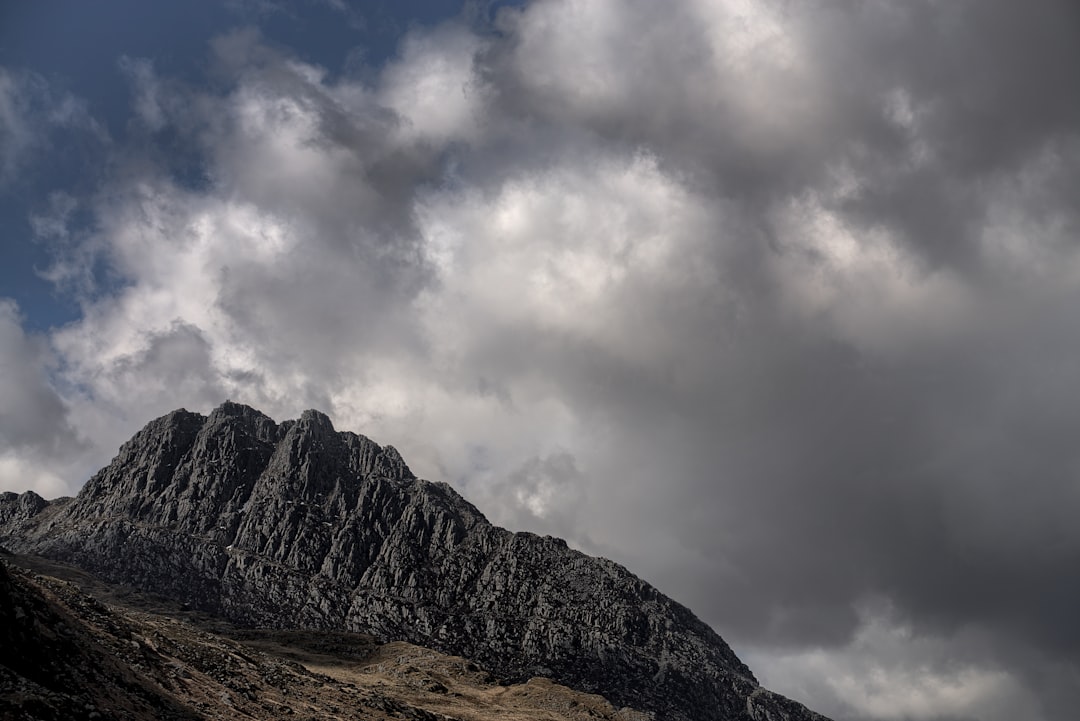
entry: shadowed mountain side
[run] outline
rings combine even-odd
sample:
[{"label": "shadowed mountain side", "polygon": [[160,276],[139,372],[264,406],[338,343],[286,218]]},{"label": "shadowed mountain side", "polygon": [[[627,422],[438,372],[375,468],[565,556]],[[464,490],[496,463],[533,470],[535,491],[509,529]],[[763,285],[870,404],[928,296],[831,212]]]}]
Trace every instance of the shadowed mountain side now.
[{"label": "shadowed mountain side", "polygon": [[571,550],[562,540],[499,529],[447,485],[416,479],[393,447],[381,447],[361,435],[335,431],[326,415],[309,410],[298,420],[278,424],[252,408],[226,402],[207,417],[181,410],[153,421],[126,443],[110,465],[91,478],[74,500],[49,505],[32,494],[0,496],[0,542],[15,550],[72,563],[108,579],[159,593],[242,624],[280,628],[341,629],[411,642],[473,659],[510,682],[543,675],[582,691],[602,694],[618,705],[649,710],[664,719],[737,719],[802,721],[823,718],[760,688],[750,671],[715,632],[687,610],[616,564]]}]

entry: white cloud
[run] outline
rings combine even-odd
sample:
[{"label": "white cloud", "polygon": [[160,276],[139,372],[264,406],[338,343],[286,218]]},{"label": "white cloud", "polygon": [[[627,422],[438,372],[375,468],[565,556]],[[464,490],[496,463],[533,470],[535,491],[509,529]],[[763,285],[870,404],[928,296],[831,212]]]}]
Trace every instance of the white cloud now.
[{"label": "white cloud", "polygon": [[462,26],[446,25],[430,31],[412,33],[404,38],[399,60],[388,65],[382,72],[378,98],[379,102],[397,114],[400,124],[401,141],[415,140],[441,145],[451,142],[477,140],[484,131],[484,106],[488,90],[476,71],[475,57],[484,50],[484,43]]},{"label": "white cloud", "polygon": [[435,283],[419,301],[429,335],[439,351],[470,364],[482,360],[470,356],[478,350],[492,350],[507,327],[541,345],[549,335],[597,347],[636,367],[655,368],[693,362],[680,354],[673,334],[684,330],[678,320],[683,297],[673,297],[670,291],[677,287],[679,296],[697,297],[703,304],[723,304],[718,271],[711,261],[735,241],[728,237],[723,205],[713,206],[664,173],[650,155],[582,157],[576,154],[558,160],[542,170],[508,178],[498,189],[481,192],[451,190],[430,194],[419,205],[419,219],[427,256],[438,272]]}]

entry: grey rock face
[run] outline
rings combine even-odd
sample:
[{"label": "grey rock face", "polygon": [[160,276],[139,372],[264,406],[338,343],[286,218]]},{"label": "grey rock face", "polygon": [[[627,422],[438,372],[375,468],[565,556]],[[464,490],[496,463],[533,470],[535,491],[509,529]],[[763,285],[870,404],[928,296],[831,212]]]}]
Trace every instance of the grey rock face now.
[{"label": "grey rock face", "polygon": [[446,484],[417,480],[396,450],[353,433],[335,431],[326,415],[307,410],[299,420],[278,424],[252,408],[226,402],[207,417],[180,409],[149,424],[121,448],[113,462],[94,476],[71,502],[49,504],[33,494],[0,494],[0,545],[78,565],[110,581],[131,584],[250,625],[350,630],[407,641],[476,660],[511,682],[542,675],[583,691],[602,694],[618,705],[649,711],[662,720],[822,721],[799,704],[761,689],[752,674],[715,632],[686,609],[616,564],[569,549],[562,540],[499,529]]},{"label": "grey rock face", "polygon": [[0,528],[12,528],[28,522],[48,506],[50,503],[32,491],[28,491],[21,494],[9,492],[0,493]]}]

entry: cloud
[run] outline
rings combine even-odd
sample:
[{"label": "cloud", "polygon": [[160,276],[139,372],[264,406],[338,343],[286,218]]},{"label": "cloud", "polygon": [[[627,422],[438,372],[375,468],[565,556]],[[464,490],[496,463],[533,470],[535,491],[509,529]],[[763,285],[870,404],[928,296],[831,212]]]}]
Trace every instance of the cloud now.
[{"label": "cloud", "polygon": [[768,670],[762,683],[793,689],[814,708],[835,718],[955,721],[960,720],[1003,721],[1020,717],[1038,720],[1049,718],[1042,699],[1022,679],[986,656],[988,637],[981,631],[962,628],[945,637],[919,635],[878,604],[869,603],[860,608],[860,629],[846,646],[836,649],[811,649],[776,654],[751,652],[746,660]]},{"label": "cloud", "polygon": [[[25,181],[24,175],[34,176],[34,162],[49,150],[55,138],[67,131],[72,137],[80,136],[80,142],[107,143],[107,133],[88,113],[84,103],[75,96],[54,87],[44,78],[35,73],[0,66],[0,188]],[[75,146],[70,137],[66,140]]]},{"label": "cloud", "polygon": [[70,422],[65,404],[52,384],[50,367],[55,361],[44,339],[24,333],[16,304],[8,299],[0,299],[0,490],[32,490],[49,497],[69,493],[75,486],[65,475],[72,470],[67,461],[84,449],[82,441]]},{"label": "cloud", "polygon": [[378,94],[378,103],[396,114],[404,141],[412,139],[441,146],[448,143],[475,141],[485,132],[483,111],[486,89],[476,74],[475,59],[485,44],[461,25],[449,24],[427,32],[412,32],[403,39],[399,59],[383,69]]},{"label": "cloud", "polygon": [[166,113],[161,103],[161,94],[155,74],[152,61],[144,58],[131,58],[127,56],[121,56],[119,63],[119,68],[130,80],[134,94],[133,107],[137,119],[151,131],[159,131],[166,125]]},{"label": "cloud", "polygon": [[40,338],[28,337],[22,329],[17,308],[12,300],[4,299],[0,304],[0,331],[4,353],[4,378],[2,412],[5,444],[13,447],[38,445],[53,446],[63,441],[65,433],[63,427],[64,412],[63,405],[48,382],[45,367],[47,351]]},{"label": "cloud", "polygon": [[[761,677],[843,719],[1067,718],[1080,662],[1074,574],[1080,543],[1075,527],[1080,339],[1073,319],[1080,285],[1075,184],[1080,173],[1079,98],[1067,71],[1076,66],[1075,10],[1051,1],[1037,12],[1006,2],[811,4],[729,2],[619,3],[547,0],[502,10],[487,33],[455,23],[411,30],[394,60],[368,77],[339,76],[271,47],[253,30],[224,35],[213,44],[214,85],[192,87],[157,78],[146,61],[128,61],[142,124],[168,128],[201,182],[143,156],[145,136],[115,157],[116,170],[98,193],[59,198],[38,231],[63,235],[71,203],[94,216],[93,229],[64,237],[73,268],[89,253],[115,281],[84,297],[84,317],[50,335],[58,371],[26,403],[85,432],[100,462],[147,418],[181,405],[205,410],[228,396],[284,419],[312,405],[329,411],[338,425],[396,445],[420,474],[456,484],[497,523],[567,536],[576,546],[620,560],[695,610],[754,660]],[[14,361],[38,379],[44,356],[19,350]],[[12,320],[13,348],[35,347]]]}]

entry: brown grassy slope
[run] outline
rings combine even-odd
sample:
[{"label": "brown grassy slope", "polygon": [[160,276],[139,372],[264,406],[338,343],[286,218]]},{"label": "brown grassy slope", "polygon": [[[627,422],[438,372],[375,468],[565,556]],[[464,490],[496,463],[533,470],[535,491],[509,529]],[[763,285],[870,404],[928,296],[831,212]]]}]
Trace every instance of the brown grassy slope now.
[{"label": "brown grassy slope", "polygon": [[627,709],[618,711],[600,696],[579,693],[542,678],[507,687],[470,661],[399,642],[380,644],[367,635],[332,632],[243,630],[130,590],[105,585],[83,572],[34,558],[5,556],[0,566],[0,720],[119,719],[412,719],[416,721],[563,720],[600,719],[635,721],[645,716]]}]

